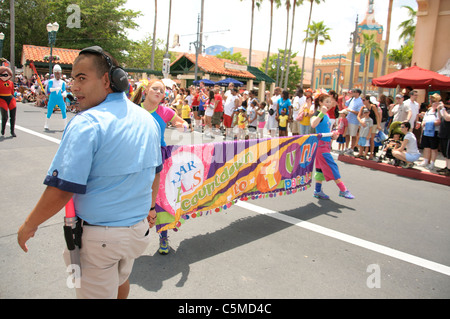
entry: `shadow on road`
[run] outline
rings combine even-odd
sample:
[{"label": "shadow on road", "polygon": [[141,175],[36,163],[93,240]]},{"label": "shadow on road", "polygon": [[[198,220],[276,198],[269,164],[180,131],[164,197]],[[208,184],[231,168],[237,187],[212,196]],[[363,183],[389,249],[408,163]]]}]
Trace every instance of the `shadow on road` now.
[{"label": "shadow on road", "polygon": [[[243,218],[235,221],[223,228],[214,232],[199,235],[182,240],[177,250],[171,250],[168,255],[162,256],[157,252],[152,256],[142,256],[136,259],[133,270],[130,277],[130,283],[140,286],[147,290],[156,292],[161,289],[163,282],[181,273],[182,275],[176,286],[181,288],[188,279],[190,269],[190,265],[197,262],[234,249],[286,229],[293,226],[291,224],[281,221],[275,219],[265,215],[255,215],[255,216]],[[353,208],[333,202],[332,200],[322,200],[317,203],[310,203],[305,206],[290,210],[280,212],[281,214],[300,219],[304,221],[322,215],[326,215],[337,219],[336,214],[341,214],[343,210],[353,210]],[[189,227],[189,221],[182,226],[183,227]]]}]

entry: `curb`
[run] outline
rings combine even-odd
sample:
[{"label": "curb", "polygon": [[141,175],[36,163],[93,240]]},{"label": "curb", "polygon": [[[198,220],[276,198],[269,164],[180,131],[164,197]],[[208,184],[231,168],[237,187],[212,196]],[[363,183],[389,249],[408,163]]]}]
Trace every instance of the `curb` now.
[{"label": "curb", "polygon": [[450,177],[424,171],[412,168],[406,169],[401,167],[395,166],[385,163],[379,163],[374,161],[355,158],[351,156],[339,155],[338,158],[339,161],[347,163],[361,166],[382,171],[389,173],[411,178],[417,179],[440,184],[450,186]]}]

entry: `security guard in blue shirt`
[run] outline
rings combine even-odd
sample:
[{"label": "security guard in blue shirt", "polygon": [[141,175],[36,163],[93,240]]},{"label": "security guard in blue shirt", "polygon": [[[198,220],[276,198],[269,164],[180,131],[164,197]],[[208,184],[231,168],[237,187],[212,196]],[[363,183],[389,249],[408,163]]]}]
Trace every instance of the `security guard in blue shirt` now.
[{"label": "security guard in blue shirt", "polygon": [[81,112],[70,121],[64,133],[58,150],[49,169],[44,182],[47,186],[41,198],[18,231],[18,242],[24,251],[28,250],[26,243],[35,233],[39,225],[60,211],[69,200],[73,197],[77,217],[83,221],[82,245],[80,250],[82,274],[80,287],[76,289],[78,298],[127,298],[129,289],[128,279],[135,259],[143,253],[149,242],[149,228],[154,225],[156,214],[152,205],[152,185],[154,180],[156,167],[161,166],[160,131],[158,124],[149,113],[128,100],[124,92],[129,86],[126,72],[118,67],[116,61],[99,47],[95,46],[82,50],[74,63],[72,74],[74,81],[72,89],[78,101]]}]

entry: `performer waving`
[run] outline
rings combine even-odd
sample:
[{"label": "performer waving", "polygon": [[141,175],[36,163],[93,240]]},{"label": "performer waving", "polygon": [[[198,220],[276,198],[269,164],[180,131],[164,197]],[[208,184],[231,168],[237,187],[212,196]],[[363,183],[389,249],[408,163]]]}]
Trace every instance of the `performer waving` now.
[{"label": "performer waving", "polygon": [[[352,200],[354,197],[345,186],[341,179],[338,167],[331,154],[330,155],[331,147],[331,137],[323,137],[319,140],[316,158],[316,171],[315,178],[316,182],[314,194],[314,197],[321,199],[329,199],[329,196],[322,191],[322,182],[324,181],[334,180],[339,189],[340,189],[339,196],[344,197]],[[327,114],[328,110],[332,107],[331,98],[328,94],[321,93],[315,100],[315,104],[319,108],[311,120],[311,127],[316,128],[316,133],[331,133],[329,118]]]},{"label": "performer waving", "polygon": [[8,119],[8,111],[9,109],[10,124],[10,128],[11,136],[16,137],[14,130],[15,126],[16,114],[16,101],[14,97],[14,84],[11,80],[12,76],[12,72],[11,69],[5,66],[0,66],[0,106],[2,122],[1,131],[2,137],[5,133],[6,124]]},{"label": "performer waving", "polygon": [[48,122],[53,112],[55,106],[57,106],[61,109],[62,117],[65,121],[65,125],[67,124],[66,111],[66,105],[64,99],[67,95],[65,82],[61,79],[62,75],[62,69],[58,64],[54,66],[53,71],[55,78],[50,80],[49,80],[47,88],[47,94],[49,94],[49,99],[47,107],[47,115],[45,123],[44,129],[48,130],[49,128]]}]

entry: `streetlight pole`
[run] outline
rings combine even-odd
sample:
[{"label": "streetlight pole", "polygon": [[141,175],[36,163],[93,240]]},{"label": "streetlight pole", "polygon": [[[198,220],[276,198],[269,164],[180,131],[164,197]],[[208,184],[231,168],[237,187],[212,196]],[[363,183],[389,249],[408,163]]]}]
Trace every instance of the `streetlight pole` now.
[{"label": "streetlight pole", "polygon": [[199,51],[203,46],[200,41],[200,15],[198,15],[197,30],[197,38],[195,42],[191,42],[190,45],[194,45],[195,51],[196,60],[195,65],[195,74],[194,81],[197,81],[198,71],[198,59]]},{"label": "streetlight pole", "polygon": [[339,95],[340,89],[340,85],[341,69],[340,71],[341,67],[341,60],[342,56],[343,55],[339,54],[339,58],[337,74],[337,88],[336,90]]},{"label": "streetlight pole", "polygon": [[351,37],[350,39],[353,44],[352,49],[352,57],[350,75],[349,85],[349,89],[352,89],[353,87],[354,66],[355,64],[355,55],[357,50],[356,47],[359,46],[360,38],[359,40],[358,25],[358,16],[357,14],[355,25],[355,30],[351,33]]},{"label": "streetlight pole", "polygon": [[[277,57],[275,61],[277,63],[276,67],[275,64],[272,64],[272,69],[278,68],[277,69],[277,75],[275,83],[275,86],[278,86],[278,71],[280,67],[280,53],[279,51]],[[267,62],[269,62],[268,60]]]},{"label": "streetlight pole", "polygon": [[[279,85],[279,72],[281,59],[280,61],[279,57],[279,53],[278,52],[277,59],[275,60],[276,62],[276,87],[280,86]],[[275,68],[275,64],[272,64],[272,69]]]},{"label": "streetlight pole", "polygon": [[53,45],[55,45],[56,39],[56,34],[59,29],[59,24],[56,22],[47,24],[46,28],[48,32],[48,39],[50,47],[49,67],[49,75],[53,74],[52,73],[52,69],[53,53],[52,54],[53,49]]}]

